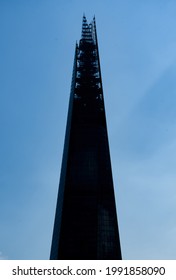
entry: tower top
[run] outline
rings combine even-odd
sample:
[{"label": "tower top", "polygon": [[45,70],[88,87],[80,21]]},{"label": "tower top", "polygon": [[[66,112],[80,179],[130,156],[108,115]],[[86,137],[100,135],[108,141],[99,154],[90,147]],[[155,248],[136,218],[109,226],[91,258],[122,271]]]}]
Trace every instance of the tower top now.
[{"label": "tower top", "polygon": [[96,44],[96,31],[95,16],[94,16],[92,21],[88,24],[85,14],[83,15],[82,26],[82,34],[81,39],[87,42]]}]

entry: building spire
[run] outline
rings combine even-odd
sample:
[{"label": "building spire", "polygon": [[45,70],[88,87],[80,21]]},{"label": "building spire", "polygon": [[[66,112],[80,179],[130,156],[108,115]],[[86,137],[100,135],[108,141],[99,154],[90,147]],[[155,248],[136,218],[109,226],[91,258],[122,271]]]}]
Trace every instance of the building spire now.
[{"label": "building spire", "polygon": [[79,42],[79,46],[76,46],[71,88],[63,157],[60,180],[53,235],[50,259],[55,260],[121,260],[120,240],[119,235],[114,191],[109,148],[107,128],[100,68],[97,37],[96,33],[95,18],[89,25],[84,14],[83,18],[82,37]]},{"label": "building spire", "polygon": [[91,42],[92,44],[92,40],[95,44],[95,32],[94,25],[95,27],[94,19],[92,20],[90,24],[88,24],[87,19],[85,15],[85,13],[83,14],[82,27],[82,40],[84,40],[88,42]]}]

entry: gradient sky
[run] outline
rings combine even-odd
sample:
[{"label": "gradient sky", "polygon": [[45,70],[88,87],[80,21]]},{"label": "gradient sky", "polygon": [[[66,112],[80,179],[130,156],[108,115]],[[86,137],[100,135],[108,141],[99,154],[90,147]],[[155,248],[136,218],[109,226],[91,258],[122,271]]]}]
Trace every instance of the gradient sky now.
[{"label": "gradient sky", "polygon": [[99,0],[0,0],[0,138],[0,259],[48,259],[50,250],[64,139],[73,64],[75,42],[80,39],[82,19],[84,11],[89,23],[95,14],[96,18],[107,121],[118,215],[122,252],[124,259],[176,259],[176,63],[176,0],[111,0],[107,1]]}]

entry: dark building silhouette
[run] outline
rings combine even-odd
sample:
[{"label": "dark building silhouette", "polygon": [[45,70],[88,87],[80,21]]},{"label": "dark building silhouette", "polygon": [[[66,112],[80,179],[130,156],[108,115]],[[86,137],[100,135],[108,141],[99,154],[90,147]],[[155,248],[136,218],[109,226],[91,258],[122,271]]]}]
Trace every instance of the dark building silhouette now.
[{"label": "dark building silhouette", "polygon": [[50,259],[90,260],[103,259],[121,259],[121,253],[118,228],[115,201],[112,175],[106,122],[100,66],[95,20],[95,17],[89,25],[84,15],[82,29],[82,36],[79,42],[76,46],[71,90],[66,131],[62,165],[58,197],[54,227]]}]

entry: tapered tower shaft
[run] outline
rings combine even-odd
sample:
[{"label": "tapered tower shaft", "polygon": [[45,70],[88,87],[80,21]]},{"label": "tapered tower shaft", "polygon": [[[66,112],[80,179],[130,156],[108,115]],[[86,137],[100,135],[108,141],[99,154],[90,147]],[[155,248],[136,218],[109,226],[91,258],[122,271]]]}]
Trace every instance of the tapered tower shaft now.
[{"label": "tapered tower shaft", "polygon": [[61,174],[52,243],[51,254],[51,259],[69,259],[73,260],[84,259],[121,259],[121,253],[115,201],[112,175],[105,112],[101,75],[98,48],[95,19],[88,25],[85,15],[83,18],[82,35],[78,45],[76,46],[72,82],[69,106],[66,132]]}]

